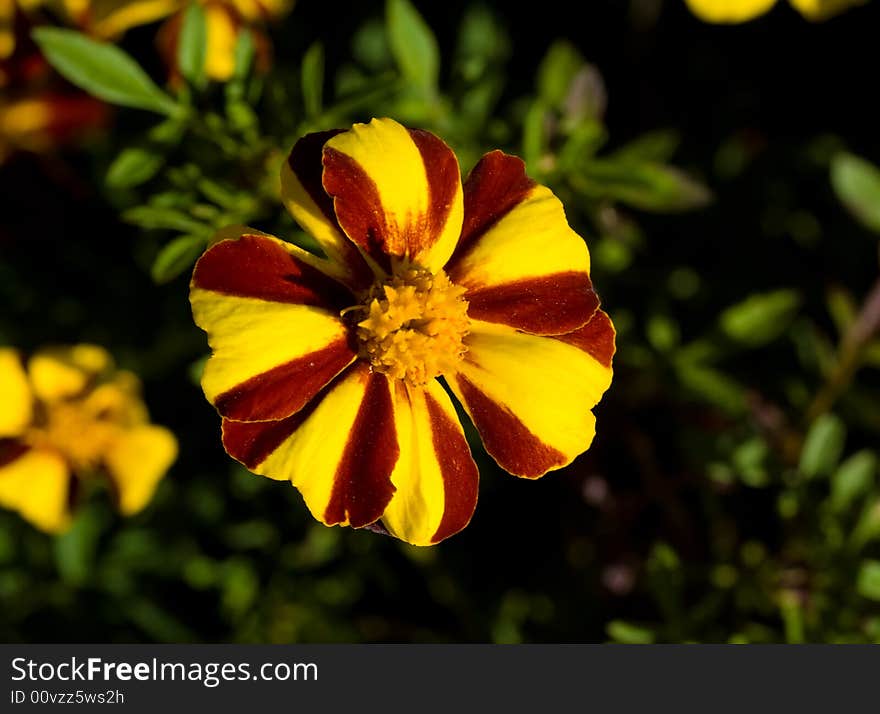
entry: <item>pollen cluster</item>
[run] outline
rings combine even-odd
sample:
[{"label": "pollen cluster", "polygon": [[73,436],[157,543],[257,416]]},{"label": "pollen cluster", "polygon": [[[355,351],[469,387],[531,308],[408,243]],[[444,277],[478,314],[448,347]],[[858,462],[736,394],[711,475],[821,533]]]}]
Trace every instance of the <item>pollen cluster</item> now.
[{"label": "pollen cluster", "polygon": [[361,357],[370,361],[374,370],[394,379],[404,380],[410,387],[424,386],[428,381],[453,369],[467,350],[462,341],[469,329],[467,302],[463,297],[465,289],[452,283],[444,272],[432,273],[423,269],[405,265],[399,267],[388,281],[374,285],[365,303],[357,309],[367,315],[357,323],[357,332],[361,345]]}]

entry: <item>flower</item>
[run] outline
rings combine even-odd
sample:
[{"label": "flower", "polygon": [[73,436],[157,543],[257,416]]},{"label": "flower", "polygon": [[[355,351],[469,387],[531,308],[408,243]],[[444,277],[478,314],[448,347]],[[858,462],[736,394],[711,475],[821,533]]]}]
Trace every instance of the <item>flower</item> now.
[{"label": "flower", "polygon": [[530,479],[566,465],[588,448],[596,430],[592,410],[611,383],[615,331],[590,284],[588,247],[567,223],[561,203],[550,190],[527,178],[523,161],[495,150],[482,158],[462,186],[457,159],[448,146],[429,132],[407,129],[391,119],[376,119],[348,130],[309,134],[297,142],[282,169],[282,197],[295,220],[318,241],[326,257],[318,257],[276,238],[245,228],[231,229],[204,253],[194,268],[190,294],[195,322],[206,331],[212,351],[201,384],[222,417],[222,440],[228,453],[256,473],[294,483],[315,518],[328,525],[367,526],[379,522],[393,536],[420,546],[438,542],[467,526],[477,502],[478,474],[452,401],[438,379],[443,379],[473,421],[489,454],[508,472]]},{"label": "flower", "polygon": [[225,81],[231,78],[235,68],[235,48],[242,29],[251,29],[255,40],[258,68],[267,69],[270,57],[270,42],[259,28],[269,22],[283,17],[292,10],[295,0],[79,0],[81,10],[74,15],[85,30],[96,37],[111,40],[118,38],[131,28],[168,18],[160,30],[158,39],[160,50],[168,66],[175,67],[178,41],[185,10],[193,1],[204,7],[207,44],[204,70],[209,78],[219,81]]},{"label": "flower", "polygon": [[[766,13],[776,4],[777,0],[685,0],[692,12],[705,22],[734,24],[748,21]],[[806,18],[813,21],[824,20],[852,6],[863,4],[868,0],[789,0],[790,4]]]},{"label": "flower", "polygon": [[37,527],[49,533],[63,532],[71,524],[73,503],[79,488],[94,478],[105,478],[115,496],[121,514],[131,515],[146,507],[160,480],[177,456],[177,443],[170,430],[149,424],[148,413],[139,395],[140,385],[133,373],[114,369],[109,354],[98,346],[82,344],[74,346],[45,349],[34,354],[25,365],[16,350],[0,347],[0,506],[15,510]]}]

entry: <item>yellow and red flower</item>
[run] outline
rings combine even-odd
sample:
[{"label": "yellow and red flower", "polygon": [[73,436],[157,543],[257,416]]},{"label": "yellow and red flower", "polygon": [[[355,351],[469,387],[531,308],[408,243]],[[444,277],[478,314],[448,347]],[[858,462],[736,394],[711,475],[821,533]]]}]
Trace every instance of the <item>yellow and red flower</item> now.
[{"label": "yellow and red flower", "polygon": [[[685,0],[692,12],[705,22],[724,24],[734,24],[749,21],[766,13],[776,4],[778,0]],[[868,0],[789,0],[790,4],[806,18],[812,21],[819,21],[827,19],[852,6],[863,4]]]},{"label": "yellow and red flower", "polygon": [[313,515],[323,523],[363,527],[380,521],[390,534],[416,545],[434,544],[466,527],[477,502],[478,473],[450,396],[438,380],[442,378],[474,423],[488,452],[507,472],[530,479],[566,465],[589,447],[595,432],[593,409],[611,383],[615,331],[591,284],[589,250],[569,226],[559,199],[527,177],[523,161],[495,150],[482,158],[462,186],[458,162],[450,148],[430,132],[407,129],[391,119],[376,119],[348,130],[310,134],[297,142],[282,169],[282,198],[296,221],[320,243],[324,258],[257,231],[241,229],[210,247],[196,264],[190,287],[195,322],[206,331],[213,351],[201,381],[205,393],[222,417],[222,438],[227,452],[254,472],[296,485]]},{"label": "yellow and red flower", "polygon": [[53,533],[62,532],[70,525],[77,488],[90,479],[104,478],[114,494],[120,512],[128,516],[146,507],[163,475],[176,458],[178,444],[169,430],[150,424],[148,414],[139,394],[140,384],[133,373],[114,369],[109,354],[99,346],[83,345],[45,349],[33,355],[25,365],[16,350],[0,347],[0,506],[18,511],[23,517],[42,530]]}]

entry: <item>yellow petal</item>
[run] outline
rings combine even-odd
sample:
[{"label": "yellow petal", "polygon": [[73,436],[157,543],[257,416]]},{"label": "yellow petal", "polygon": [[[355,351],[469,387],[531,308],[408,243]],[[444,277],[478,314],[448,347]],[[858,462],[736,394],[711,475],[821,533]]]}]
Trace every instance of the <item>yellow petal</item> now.
[{"label": "yellow petal", "polygon": [[339,317],[339,311],[354,300],[339,284],[304,264],[279,240],[264,236],[244,236],[237,241],[227,240],[212,246],[198,261],[192,278],[190,298],[196,323],[207,332],[213,354],[205,368],[202,383],[206,396],[224,417],[247,421],[282,419],[298,411],[325,385],[356,358],[350,346],[348,329]]},{"label": "yellow petal", "polygon": [[451,400],[436,380],[431,380],[424,389],[407,389],[402,382],[397,381],[395,393],[395,415],[401,454],[391,478],[396,490],[382,518],[382,523],[391,534],[414,545],[432,545],[456,533],[469,523],[477,502],[479,475]]},{"label": "yellow petal", "polygon": [[177,456],[177,442],[173,434],[165,428],[145,425],[126,431],[114,442],[105,458],[105,462],[116,489],[118,497],[119,510],[124,515],[131,515],[141,510],[149,503],[160,481]]},{"label": "yellow petal", "polygon": [[235,66],[235,49],[238,37],[239,27],[229,8],[219,4],[210,4],[205,6],[205,14],[207,33],[206,59],[205,68],[207,74],[210,78],[221,82],[226,81],[232,76]]},{"label": "yellow petal", "polygon": [[589,352],[556,338],[530,335],[499,325],[474,321],[466,341],[468,350],[458,372],[448,381],[479,431],[487,450],[504,469],[518,476],[536,479],[549,470],[565,466],[589,447],[595,432],[595,418],[591,412],[611,383],[612,369]]},{"label": "yellow petal", "polygon": [[0,60],[8,58],[14,51],[16,43],[14,31],[15,8],[14,4],[14,0],[0,0]]},{"label": "yellow petal", "polygon": [[827,19],[840,12],[851,7],[864,4],[867,0],[790,0],[791,5],[797,9],[803,16],[812,21],[819,21]]},{"label": "yellow petal", "polygon": [[443,267],[453,252],[461,231],[463,212],[463,197],[458,162],[450,148],[434,135],[424,131],[410,130],[391,119],[372,119],[369,124],[355,124],[352,129],[330,138],[324,146],[324,188],[334,199],[337,219],[346,233],[364,252],[386,270],[390,264],[389,257],[406,257],[423,267],[435,272]]},{"label": "yellow petal", "polygon": [[110,367],[112,363],[110,355],[101,347],[83,344],[69,347],[59,347],[42,350],[31,357],[28,363],[28,371],[31,383],[35,393],[42,400],[50,402],[80,394],[92,380]]},{"label": "yellow petal", "polygon": [[70,475],[67,466],[61,457],[50,451],[32,449],[0,467],[0,506],[17,511],[24,518],[41,530],[51,533],[59,533],[69,527],[71,519],[69,504]]},{"label": "yellow petal", "polygon": [[734,24],[748,21],[766,13],[775,4],[776,0],[685,0],[693,13],[705,22]]},{"label": "yellow petal", "polygon": [[89,31],[97,37],[108,39],[117,37],[133,27],[148,24],[169,16],[184,6],[184,0],[92,0],[89,13]]},{"label": "yellow petal", "polygon": [[12,437],[21,435],[32,420],[33,397],[19,355],[15,350],[7,348],[0,348],[0,437]]}]

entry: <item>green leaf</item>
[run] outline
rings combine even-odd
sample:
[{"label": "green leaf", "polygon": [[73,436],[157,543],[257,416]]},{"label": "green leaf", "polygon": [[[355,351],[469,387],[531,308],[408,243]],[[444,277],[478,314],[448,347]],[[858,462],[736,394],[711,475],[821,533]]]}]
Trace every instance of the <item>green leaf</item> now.
[{"label": "green leaf", "polygon": [[810,428],[807,434],[802,448],[799,466],[800,472],[808,478],[830,475],[837,465],[843,451],[846,434],[846,429],[842,420],[834,414],[828,413],[819,417]]},{"label": "green leaf", "polygon": [[538,174],[540,161],[545,151],[546,145],[546,135],[545,128],[546,108],[541,101],[536,101],[528,108],[523,124],[523,157],[528,167],[530,174]]},{"label": "green leaf", "polygon": [[200,222],[181,210],[152,205],[134,207],[123,213],[123,219],[148,230],[174,230],[188,232],[194,234],[203,234],[207,237],[211,231],[210,227]]},{"label": "green leaf", "polygon": [[746,409],[745,388],[732,378],[718,370],[684,361],[678,364],[677,374],[680,382],[690,392],[707,402],[735,415],[742,414]]},{"label": "green leaf", "polygon": [[539,66],[537,81],[539,97],[549,105],[558,109],[562,108],[568,96],[570,88],[576,75],[586,64],[580,52],[570,43],[566,41],[557,41],[549,49]]},{"label": "green leaf", "polygon": [[60,74],[74,84],[95,96],[110,103],[172,115],[179,114],[182,110],[168,95],[158,88],[133,58],[120,49],[112,45],[95,41],[75,31],[48,27],[42,27],[33,31],[33,36],[47,60]]},{"label": "green leaf", "polygon": [[877,456],[869,450],[863,450],[853,455],[841,464],[832,476],[831,481],[831,507],[837,512],[841,512],[847,509],[855,500],[869,492],[873,486],[877,467]]},{"label": "green leaf", "polygon": [[711,193],[702,183],[678,169],[651,162],[637,163],[607,159],[590,159],[582,164],[571,178],[573,188],[592,198],[617,200],[643,210],[659,212],[678,212],[691,210],[705,205],[711,200]]},{"label": "green leaf", "polygon": [[642,162],[646,161],[663,163],[670,160],[677,150],[681,140],[680,134],[676,130],[662,129],[648,132],[631,141],[611,154],[610,158],[619,161],[627,161]]},{"label": "green leaf", "polygon": [[325,63],[323,46],[320,42],[316,42],[309,47],[303,58],[301,69],[301,79],[304,104],[307,116],[314,117],[320,114],[322,109],[322,101]]},{"label": "green leaf", "polygon": [[234,59],[235,63],[234,68],[233,79],[242,80],[250,73],[254,58],[256,49],[254,40],[251,31],[245,30],[240,33],[236,45]]},{"label": "green leaf", "polygon": [[59,572],[66,583],[81,584],[87,582],[93,567],[99,538],[103,529],[103,523],[100,511],[89,504],[78,512],[70,529],[65,533],[57,537],[54,542],[54,555]]},{"label": "green leaf", "polygon": [[725,334],[733,340],[753,347],[762,345],[772,341],[784,333],[798,310],[801,300],[797,292],[789,289],[781,289],[770,292],[752,295],[743,301],[726,309],[720,316],[720,325]]},{"label": "green leaf", "polygon": [[433,32],[409,0],[386,0],[386,23],[391,51],[403,76],[415,87],[431,97],[436,94],[440,63],[439,48]]},{"label": "green leaf", "polygon": [[154,261],[151,272],[153,279],[156,283],[166,283],[173,279],[192,266],[205,247],[206,241],[202,236],[182,236],[173,240],[162,248]]},{"label": "green leaf", "polygon": [[863,597],[880,602],[880,561],[872,560],[866,560],[861,565],[857,579],[857,590]]},{"label": "green leaf", "polygon": [[147,146],[134,146],[120,152],[110,166],[105,179],[107,186],[114,189],[135,187],[151,179],[159,170],[164,162],[165,158],[162,154]]},{"label": "green leaf", "polygon": [[839,199],[864,226],[873,231],[880,232],[880,168],[867,160],[846,152],[840,152],[833,157],[831,167],[831,179],[832,185]]},{"label": "green leaf", "polygon": [[182,27],[180,33],[177,56],[178,66],[183,77],[192,85],[198,87],[203,86],[205,79],[205,67],[207,43],[207,27],[204,9],[197,3],[191,3],[185,11]]},{"label": "green leaf", "polygon": [[607,624],[606,631],[609,637],[615,642],[626,644],[649,644],[653,643],[655,638],[653,633],[646,628],[621,620],[613,620]]}]

